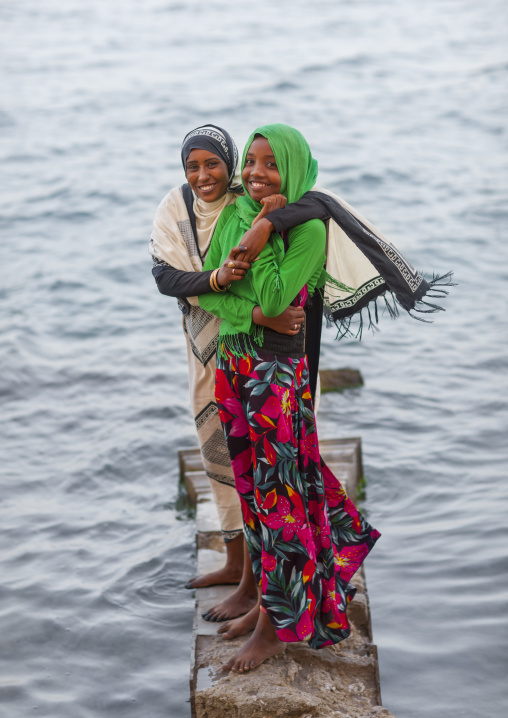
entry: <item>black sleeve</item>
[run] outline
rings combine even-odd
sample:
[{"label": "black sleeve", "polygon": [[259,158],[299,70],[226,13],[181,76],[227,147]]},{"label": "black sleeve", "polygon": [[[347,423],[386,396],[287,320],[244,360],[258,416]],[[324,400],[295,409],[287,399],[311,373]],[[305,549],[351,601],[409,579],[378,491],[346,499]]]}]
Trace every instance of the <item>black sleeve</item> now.
[{"label": "black sleeve", "polygon": [[308,298],[305,305],[306,324],[305,337],[305,350],[308,362],[309,378],[309,385],[313,402],[315,402],[319,365],[323,311],[323,301],[319,292],[315,292],[312,298]]},{"label": "black sleeve", "polygon": [[213,270],[201,272],[188,272],[176,269],[164,262],[154,259],[154,263],[152,272],[160,292],[168,296],[180,298],[185,297],[197,296],[208,293],[212,291],[210,285],[210,276]]},{"label": "black sleeve", "polygon": [[329,205],[330,196],[316,191],[308,191],[301,199],[294,203],[288,204],[285,208],[274,211],[265,216],[274,226],[276,232],[280,233],[281,231],[291,229],[312,219],[320,219],[324,221],[330,218]]}]

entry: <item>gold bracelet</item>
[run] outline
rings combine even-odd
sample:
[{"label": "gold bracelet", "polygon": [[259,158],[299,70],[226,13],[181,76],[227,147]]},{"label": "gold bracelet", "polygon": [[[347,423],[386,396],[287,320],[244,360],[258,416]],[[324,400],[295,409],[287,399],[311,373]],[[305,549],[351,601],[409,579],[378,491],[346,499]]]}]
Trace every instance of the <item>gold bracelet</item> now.
[{"label": "gold bracelet", "polygon": [[210,277],[210,281],[211,287],[213,291],[219,293],[225,291],[225,288],[220,287],[219,283],[218,282],[217,277],[219,270],[219,268],[213,271],[211,276]]},{"label": "gold bracelet", "polygon": [[219,291],[216,289],[215,277],[217,273],[217,269],[215,269],[210,276],[210,283],[211,289],[215,292]]},{"label": "gold bracelet", "polygon": [[214,269],[210,277],[210,285],[213,291],[219,293],[227,291],[231,287],[231,283],[230,283],[224,287],[220,286],[217,279],[218,273],[220,268]]}]

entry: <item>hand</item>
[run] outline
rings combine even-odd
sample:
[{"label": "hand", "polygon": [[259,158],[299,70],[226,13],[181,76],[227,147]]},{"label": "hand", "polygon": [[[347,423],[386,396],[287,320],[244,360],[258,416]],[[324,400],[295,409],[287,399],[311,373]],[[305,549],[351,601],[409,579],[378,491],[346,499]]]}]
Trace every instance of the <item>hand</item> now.
[{"label": "hand", "polygon": [[281,194],[275,194],[261,199],[261,204],[263,205],[263,209],[261,211],[253,221],[251,226],[254,226],[259,220],[263,218],[268,214],[275,210],[284,208],[287,202],[287,198]]},{"label": "hand", "polygon": [[276,317],[267,317],[262,313],[261,308],[258,306],[253,309],[252,318],[255,324],[267,327],[279,333],[291,336],[297,335],[305,318],[304,308],[300,307],[289,306],[286,310]]},{"label": "hand", "polygon": [[256,260],[266,244],[274,228],[271,222],[264,218],[244,234],[241,241],[241,246],[236,249],[240,250],[238,258],[246,262],[251,263]]},{"label": "hand", "polygon": [[[238,255],[244,252],[244,247],[232,247],[228,256],[220,268],[216,278],[221,287],[225,287],[234,281],[239,281],[243,279],[250,268],[250,263],[243,261],[237,259]],[[234,265],[233,267],[228,266],[230,263]]]},{"label": "hand", "polygon": [[262,199],[263,208],[253,221],[252,226],[244,235],[241,241],[241,245],[246,248],[245,254],[238,257],[238,258],[251,263],[256,260],[264,247],[274,229],[273,224],[264,216],[267,214],[278,209],[284,208],[288,200],[282,194],[275,194]]}]

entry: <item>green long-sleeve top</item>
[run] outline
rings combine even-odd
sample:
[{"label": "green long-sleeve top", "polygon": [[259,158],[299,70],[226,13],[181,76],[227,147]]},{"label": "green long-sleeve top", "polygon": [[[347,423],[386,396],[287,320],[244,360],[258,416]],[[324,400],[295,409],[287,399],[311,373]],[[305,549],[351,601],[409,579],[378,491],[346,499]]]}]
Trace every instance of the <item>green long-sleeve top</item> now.
[{"label": "green long-sleeve top", "polygon": [[[283,240],[279,234],[273,233],[261,253],[259,259],[252,263],[251,268],[244,279],[233,283],[225,294],[210,293],[199,296],[199,303],[202,308],[223,319],[220,327],[219,336],[243,333],[253,334],[252,309],[258,304],[266,317],[276,317],[289,306],[303,286],[307,284],[309,295],[313,294],[316,287],[322,284],[324,271],[326,236],[325,226],[321,220],[313,219],[289,231],[289,249],[285,253]],[[220,267],[233,247],[238,245],[243,231],[223,233],[228,223],[238,224],[235,208],[232,204],[224,210],[217,225],[203,269],[204,271]],[[226,234],[231,238],[225,242]]]}]

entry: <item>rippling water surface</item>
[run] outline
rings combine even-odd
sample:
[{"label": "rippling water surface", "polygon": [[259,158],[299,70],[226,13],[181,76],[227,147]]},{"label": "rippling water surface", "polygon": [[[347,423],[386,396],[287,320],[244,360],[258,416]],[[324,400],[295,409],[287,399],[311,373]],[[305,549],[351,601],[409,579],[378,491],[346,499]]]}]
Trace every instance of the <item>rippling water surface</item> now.
[{"label": "rippling water surface", "polygon": [[506,3],[499,0],[431,0],[425,3],[384,0],[345,5],[332,1],[259,3],[91,0],[87,3],[21,0],[0,7],[4,75],[0,91],[1,234],[1,472],[0,715],[13,718],[35,715],[53,718],[184,718],[189,715],[188,676],[193,596],[182,588],[193,572],[194,525],[178,502],[177,449],[196,443],[188,403],[184,346],[176,303],[156,292],[146,247],[155,208],[166,191],[183,180],[178,147],[187,130],[208,120],[228,127],[241,145],[253,127],[268,121],[285,121],[303,130],[320,164],[320,183],[344,196],[389,234],[415,265],[429,271],[454,269],[458,284],[434,325],[384,319],[381,334],[337,345],[326,330],[321,366],[359,368],[366,380],[363,389],[323,397],[319,418],[322,437],[361,435],[368,486],[367,512],[384,537],[367,563],[368,578],[385,705],[400,718],[500,718],[506,714],[507,321],[506,162]]}]

